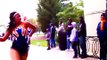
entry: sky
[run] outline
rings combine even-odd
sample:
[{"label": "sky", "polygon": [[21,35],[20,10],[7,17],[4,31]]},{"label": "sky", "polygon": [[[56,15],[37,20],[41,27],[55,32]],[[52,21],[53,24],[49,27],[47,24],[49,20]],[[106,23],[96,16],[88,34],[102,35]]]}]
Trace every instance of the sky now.
[{"label": "sky", "polygon": [[68,4],[69,2],[73,2],[74,7],[76,4],[77,3],[81,0],[69,0],[67,1],[63,1],[62,3]]},{"label": "sky", "polygon": [[[4,25],[7,26],[10,20],[9,21],[9,16],[11,12],[15,11],[21,14],[22,17],[25,17],[23,16],[27,17],[27,19],[33,18],[37,18],[37,11],[36,10],[38,7],[37,2],[38,4],[38,0],[0,0],[0,25]],[[0,31],[4,31],[4,27],[0,27]],[[72,0],[72,2],[75,2],[80,0]]]},{"label": "sky", "polygon": [[16,11],[20,13],[22,16],[26,16],[28,19],[31,18],[37,18],[37,14],[36,10],[37,8],[37,4],[38,0],[0,0],[0,24],[8,24],[9,20],[9,15],[12,11]]},{"label": "sky", "polygon": [[[37,14],[36,9],[39,7],[37,6],[38,0],[0,0],[0,24],[4,24],[4,25],[8,24],[9,20],[9,15],[12,11],[16,11],[20,13],[22,16],[26,16],[28,18],[26,19],[33,18],[37,18]],[[71,0],[74,2],[78,1],[80,0]]]}]

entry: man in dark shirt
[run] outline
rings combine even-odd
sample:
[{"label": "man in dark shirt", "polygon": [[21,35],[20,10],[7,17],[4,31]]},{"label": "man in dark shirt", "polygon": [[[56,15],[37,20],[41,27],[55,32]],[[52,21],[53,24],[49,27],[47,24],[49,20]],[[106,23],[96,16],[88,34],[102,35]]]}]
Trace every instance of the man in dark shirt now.
[{"label": "man in dark shirt", "polygon": [[102,13],[101,16],[101,20],[98,24],[97,29],[97,37],[99,38],[100,46],[100,60],[107,60],[106,56],[107,54],[107,22],[105,17],[106,17],[105,13]]},{"label": "man in dark shirt", "polygon": [[79,20],[78,29],[79,42],[79,44],[81,48],[82,51],[80,57],[82,58],[86,58],[87,56],[86,43],[86,25],[83,17],[81,16],[77,19]]},{"label": "man in dark shirt", "polygon": [[50,23],[50,28],[51,36],[50,40],[51,38],[51,47],[53,47],[51,48],[56,47],[55,38],[55,34],[56,30],[54,24],[52,23]]},{"label": "man in dark shirt", "polygon": [[70,48],[70,38],[69,38],[71,33],[72,27],[73,29],[72,24],[72,19],[70,18],[68,19],[69,21],[66,26],[66,38],[67,50],[71,49]]}]

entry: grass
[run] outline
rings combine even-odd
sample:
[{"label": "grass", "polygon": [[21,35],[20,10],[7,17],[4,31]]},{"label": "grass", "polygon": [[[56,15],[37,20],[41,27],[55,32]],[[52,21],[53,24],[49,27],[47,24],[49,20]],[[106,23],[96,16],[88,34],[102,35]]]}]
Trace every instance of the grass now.
[{"label": "grass", "polygon": [[45,40],[31,40],[30,44],[31,42],[31,45],[37,45],[45,47],[47,46],[47,41]]},{"label": "grass", "polygon": [[[47,41],[45,40],[31,40],[30,44],[33,45],[37,45],[45,47],[47,47]],[[57,41],[56,44],[57,45],[58,45]]]},{"label": "grass", "polygon": [[[44,35],[43,34],[34,34],[33,37],[37,37],[37,38],[32,38],[30,43],[31,45],[39,45],[39,46],[47,47],[47,42],[46,39],[43,37]],[[56,45],[59,44],[56,42]],[[38,36],[38,37],[37,36]],[[56,39],[55,39],[56,40]]]}]

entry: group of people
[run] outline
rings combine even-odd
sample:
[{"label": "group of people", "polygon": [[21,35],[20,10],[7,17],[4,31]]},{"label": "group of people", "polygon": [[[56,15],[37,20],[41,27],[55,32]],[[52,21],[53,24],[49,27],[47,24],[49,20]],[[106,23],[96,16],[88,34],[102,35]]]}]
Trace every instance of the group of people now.
[{"label": "group of people", "polygon": [[[77,58],[78,56],[82,58],[86,58],[87,56],[86,41],[86,24],[84,20],[84,17],[81,16],[78,18],[79,22],[77,25],[76,22],[75,22],[70,18],[68,19],[69,21],[64,29],[64,24],[61,20],[59,23],[59,27],[55,30],[58,32],[58,38],[59,48],[62,50],[66,50],[64,49],[69,50],[71,45],[74,51],[74,55],[73,58]],[[97,37],[99,38],[100,46],[100,60],[107,60],[107,13],[102,13],[101,16],[101,21],[98,23],[97,28]],[[80,51],[81,48],[81,53]],[[65,44],[67,45],[64,45]]]},{"label": "group of people", "polygon": [[[74,55],[73,58],[77,58],[78,56],[82,58],[86,58],[87,56],[86,43],[86,25],[84,19],[85,18],[81,16],[78,18],[79,22],[78,24],[71,19],[69,19],[69,21],[66,27],[67,27],[66,30],[66,36],[67,40],[66,38],[67,42],[67,50],[71,49],[70,48],[70,43],[74,51]],[[80,51],[81,48],[81,53]]]},{"label": "group of people", "polygon": [[[71,18],[67,19],[69,20],[67,24],[65,26],[64,23],[61,21],[59,21],[59,23],[58,27],[54,26],[53,22],[52,25],[53,25],[52,28],[50,24],[50,28],[49,26],[46,30],[47,30],[46,37],[47,35],[48,49],[48,50],[51,49],[52,45],[51,47],[52,43],[54,46],[55,40],[55,30],[57,33],[58,37],[58,41],[59,49],[62,50],[70,50],[71,45],[74,51],[74,55],[73,58],[77,58],[78,56],[82,58],[86,58],[87,57],[87,53],[86,50],[87,52],[86,47],[86,38],[85,40],[86,36],[86,25],[84,19],[85,18],[81,16],[78,18],[79,21],[78,26],[76,22],[74,22]],[[80,55],[80,48],[82,51]],[[54,36],[54,38],[50,38],[52,37],[53,34]],[[52,42],[54,39],[54,43]],[[54,35],[53,33],[54,31]]]},{"label": "group of people", "polygon": [[[84,20],[84,17],[81,16],[78,18],[79,22],[78,24],[75,22],[70,18],[68,19],[69,21],[66,25],[66,27],[62,21],[59,21],[59,26],[57,27],[56,28],[53,24],[54,30],[50,29],[47,29],[48,34],[47,32],[48,40],[47,38],[48,44],[48,49],[49,49],[53,46],[49,46],[53,43],[52,42],[51,40],[54,40],[54,44],[55,42],[55,31],[57,31],[58,35],[58,40],[59,48],[62,50],[66,50],[64,49],[69,50],[71,45],[74,51],[74,55],[73,58],[77,58],[78,56],[82,58],[86,58],[87,56],[86,41],[86,24]],[[98,24],[97,29],[97,37],[99,38],[100,46],[100,60],[107,60],[107,51],[106,53],[107,49],[107,36],[106,38],[107,34],[107,16],[106,18],[107,14],[106,13],[102,13],[101,16],[101,20]],[[54,37],[53,39],[51,38],[50,40],[50,38],[52,35],[53,34],[52,31],[54,31]],[[81,53],[80,51],[81,48]]]},{"label": "group of people", "polygon": [[56,31],[55,27],[53,23],[50,23],[48,27],[46,28],[46,32],[47,42],[47,46],[48,46],[47,50],[51,50],[49,49],[56,47],[55,37],[55,33]]},{"label": "group of people", "polygon": [[[70,18],[68,19],[69,21],[66,26],[67,27],[65,27],[63,22],[61,21],[59,22],[59,26],[57,27],[52,23],[51,22],[46,30],[47,31],[46,35],[48,44],[48,50],[50,50],[52,48],[56,47],[55,38],[55,34],[56,30],[58,33],[58,39],[59,47],[61,50],[65,50],[65,49],[69,50],[71,45],[74,51],[74,55],[73,58],[77,58],[78,56],[82,58],[86,58],[87,57],[86,42],[86,23],[85,25],[84,17],[80,16],[78,19],[79,21],[78,26],[76,22],[75,22]],[[28,55],[29,45],[30,40],[29,42],[29,40],[33,33],[37,31],[37,28],[28,22],[27,21],[25,22],[23,21],[22,23],[21,17],[19,13],[14,11],[10,13],[10,21],[8,27],[6,31],[2,37],[0,37],[0,42],[2,42],[6,40],[11,35],[13,36],[12,41],[13,41],[10,52],[11,52],[11,59],[14,60],[26,60]],[[104,13],[103,12],[101,16],[101,20],[98,24],[97,29],[97,33],[100,43],[100,59],[102,60],[106,60],[107,50],[107,23],[106,14]],[[80,47],[81,49],[81,54],[80,51]],[[29,30],[30,28],[30,32]]]}]

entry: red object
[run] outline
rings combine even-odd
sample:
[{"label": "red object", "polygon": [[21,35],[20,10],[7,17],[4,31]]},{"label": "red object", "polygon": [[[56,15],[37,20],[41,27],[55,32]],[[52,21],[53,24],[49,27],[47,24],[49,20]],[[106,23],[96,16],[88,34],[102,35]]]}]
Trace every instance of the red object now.
[{"label": "red object", "polygon": [[24,21],[28,20],[27,19],[26,15],[24,18]]}]

